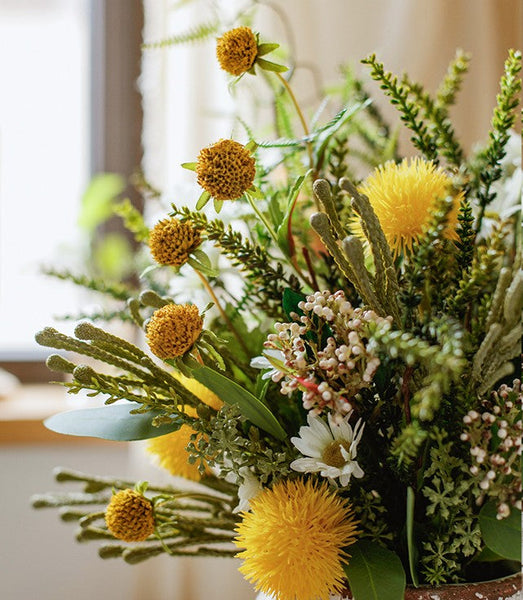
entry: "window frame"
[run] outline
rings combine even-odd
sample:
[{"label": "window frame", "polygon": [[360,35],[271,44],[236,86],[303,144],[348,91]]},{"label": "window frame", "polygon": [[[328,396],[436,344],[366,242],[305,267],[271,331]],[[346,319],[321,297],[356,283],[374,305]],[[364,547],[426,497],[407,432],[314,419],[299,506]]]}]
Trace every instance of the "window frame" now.
[{"label": "window frame", "polygon": [[[89,171],[91,175],[102,172],[118,173],[127,180],[140,164],[142,157],[141,137],[143,118],[141,98],[137,83],[141,70],[141,50],[144,19],[142,0],[90,0],[90,37],[89,42],[90,62],[89,101],[90,121],[89,144]],[[18,378],[21,383],[42,383],[57,379],[58,374],[50,372],[44,363],[49,351],[36,349],[24,351],[0,350],[0,367]],[[97,237],[114,230],[124,231],[120,219],[109,222],[97,232]],[[143,210],[143,201],[135,190],[130,188],[125,192],[136,207]]]}]

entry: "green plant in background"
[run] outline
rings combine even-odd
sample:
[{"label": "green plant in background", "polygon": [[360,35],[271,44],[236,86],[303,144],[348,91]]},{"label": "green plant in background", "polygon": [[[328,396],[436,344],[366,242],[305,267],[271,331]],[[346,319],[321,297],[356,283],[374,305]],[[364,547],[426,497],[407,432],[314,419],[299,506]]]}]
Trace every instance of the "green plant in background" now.
[{"label": "green plant in background", "polygon": [[[494,215],[488,209],[503,190],[495,185],[505,177],[502,165],[519,105],[521,52],[509,51],[486,147],[468,156],[459,142],[449,117],[470,58],[458,52],[434,96],[407,77],[396,78],[373,55],[363,60],[411,133],[416,156],[408,160],[399,154],[397,138],[374,105],[361,79],[348,70],[329,102],[340,101],[333,115],[320,122],[321,112],[309,120],[295,99],[286,70],[264,58],[278,46],[264,41],[247,26],[224,32],[217,42],[217,61],[242,84],[244,74],[263,78],[275,95],[275,139],[264,141],[247,125],[245,143],[223,139],[202,150],[196,162],[186,164],[203,190],[195,209],[173,204],[163,219],[149,227],[130,203],[120,202],[115,209],[151,257],[137,294],[99,287],[94,280],[76,280],[121,301],[118,311],[145,333],[145,350],[89,322],[80,323],[71,337],[49,328],[36,335],[40,344],[90,358],[90,367],[55,353],[47,361],[51,369],[69,374],[68,391],[102,395],[104,406],[56,415],[46,425],[58,432],[120,440],[148,439],[148,449],[170,473],[198,482],[196,488],[157,487],[60,471],[57,480],[81,482],[84,493],[38,496],[34,506],[62,506],[65,519],[79,521],[79,540],[103,540],[99,555],[135,563],[158,554],[240,556],[244,575],[259,589],[282,600],[326,598],[348,582],[357,600],[365,598],[370,585],[382,600],[401,600],[406,586],[473,580],[488,567],[495,577],[518,569],[521,501],[521,384],[513,375],[520,351],[523,292],[519,221]],[[214,310],[176,302],[169,291],[183,286],[194,273]],[[97,196],[102,217],[114,190]],[[162,195],[141,177],[144,194]],[[495,225],[485,234],[482,226],[487,213]],[[195,31],[195,38],[217,32],[213,27]]]}]

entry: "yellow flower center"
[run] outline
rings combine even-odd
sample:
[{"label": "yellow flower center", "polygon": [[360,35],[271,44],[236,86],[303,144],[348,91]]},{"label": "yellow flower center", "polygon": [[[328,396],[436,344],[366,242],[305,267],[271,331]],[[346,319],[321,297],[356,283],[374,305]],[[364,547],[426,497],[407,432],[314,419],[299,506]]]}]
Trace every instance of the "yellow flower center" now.
[{"label": "yellow flower center", "polygon": [[350,445],[346,440],[333,440],[324,450],[322,454],[322,459],[325,464],[338,468],[342,467],[346,464],[346,460],[343,456],[341,450],[342,446],[348,453]]}]

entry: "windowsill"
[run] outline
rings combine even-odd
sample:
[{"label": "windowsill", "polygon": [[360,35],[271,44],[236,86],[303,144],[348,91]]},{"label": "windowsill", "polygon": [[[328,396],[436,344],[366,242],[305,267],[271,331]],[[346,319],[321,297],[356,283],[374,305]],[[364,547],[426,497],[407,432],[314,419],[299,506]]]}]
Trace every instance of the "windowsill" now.
[{"label": "windowsill", "polygon": [[6,397],[0,397],[0,445],[20,445],[41,444],[64,445],[114,445],[118,443],[95,438],[64,435],[53,432],[44,426],[43,420],[59,412],[73,409],[62,386],[47,384],[25,384],[19,386]]}]

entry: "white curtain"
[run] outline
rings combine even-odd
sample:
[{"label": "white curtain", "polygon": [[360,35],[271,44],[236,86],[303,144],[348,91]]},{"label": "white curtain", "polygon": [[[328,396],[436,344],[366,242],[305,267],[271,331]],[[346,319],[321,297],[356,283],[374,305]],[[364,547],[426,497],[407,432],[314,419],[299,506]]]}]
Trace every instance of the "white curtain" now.
[{"label": "white curtain", "polygon": [[[387,69],[398,74],[408,72],[411,78],[424,84],[429,91],[436,89],[457,49],[472,53],[472,64],[453,112],[455,126],[466,148],[485,140],[508,49],[520,47],[522,7],[520,0],[272,0],[260,3],[254,25],[264,41],[278,41],[288,45],[302,67],[297,70],[293,84],[299,98],[312,112],[319,78],[322,86],[335,82],[340,64],[358,65],[360,59],[374,51]],[[140,85],[144,99],[144,171],[150,182],[165,192],[165,201],[193,205],[198,196],[193,174],[180,168],[180,163],[194,161],[200,149],[222,137],[229,137],[233,130],[233,106],[228,91],[227,78],[215,62],[214,41],[145,51]],[[136,591],[134,600],[230,600],[255,599],[255,593],[237,572],[236,562],[219,559],[175,559],[163,556],[135,568]],[[246,0],[196,1],[176,10],[174,0],[145,0],[145,42],[161,40],[210,20],[209,5],[221,13],[226,21]],[[143,462],[144,478],[158,481],[160,473],[149,466],[138,449],[135,459]],[[396,115],[375,84],[368,85],[387,115]],[[248,77],[238,86],[249,85]],[[405,135],[402,144],[409,151]]]}]

